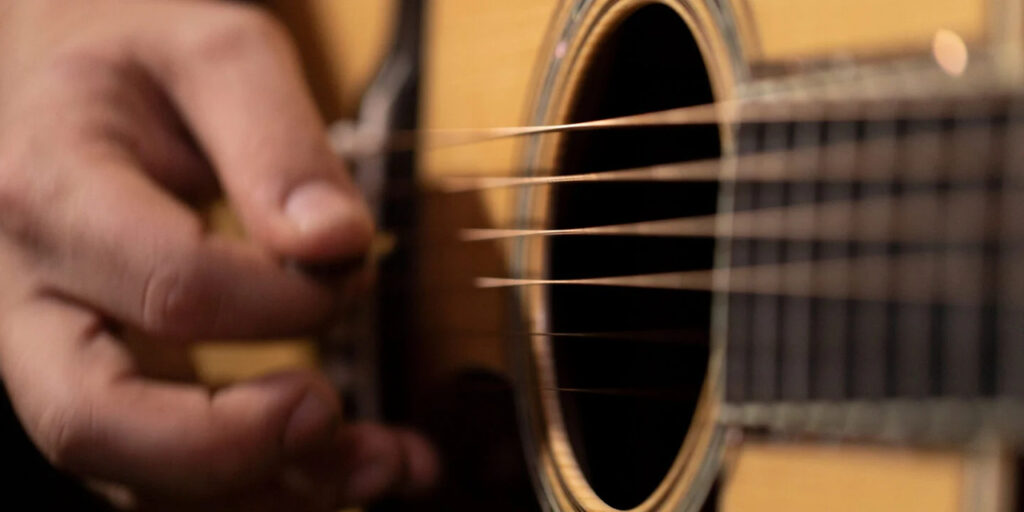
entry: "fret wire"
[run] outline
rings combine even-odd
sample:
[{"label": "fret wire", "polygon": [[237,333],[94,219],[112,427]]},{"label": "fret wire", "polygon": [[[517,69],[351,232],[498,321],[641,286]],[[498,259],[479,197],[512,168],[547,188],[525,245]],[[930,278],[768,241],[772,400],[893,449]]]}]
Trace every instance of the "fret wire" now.
[{"label": "fret wire", "polygon": [[[1020,253],[1020,240],[1024,238],[1024,203],[1005,195],[998,204],[1002,234],[1005,239],[1016,241],[1016,247],[1012,248],[1005,244],[999,247],[996,266],[997,277],[999,284],[996,334],[997,342],[996,365],[997,391],[1003,394],[1018,397],[1024,396],[1024,339],[1024,315],[1019,311],[1024,305],[1024,267]],[[1002,160],[1010,165],[1005,166],[1003,188],[1024,188],[1024,143],[1024,125],[1018,123],[1024,119],[1024,102],[1018,100],[1010,107],[1010,133],[1007,139],[1018,143],[1004,145]]]},{"label": "fret wire", "polygon": [[[813,299],[805,296],[782,296],[782,326],[781,330],[783,355],[781,361],[782,380],[780,384],[780,391],[783,397],[812,398],[812,370],[813,340],[811,329]],[[789,160],[791,168],[819,169],[822,156],[822,126],[818,123],[803,123],[795,126],[794,146],[818,149],[792,155]],[[789,200],[794,203],[804,203],[813,206],[817,199],[817,185],[811,180],[789,182]],[[791,261],[805,261],[813,259],[815,244],[809,240],[788,240],[785,245],[784,258]],[[782,272],[783,279],[801,282],[811,282],[810,268],[791,268]],[[819,179],[817,171],[813,172],[812,179]],[[788,221],[792,215],[784,215]]]},{"label": "fret wire", "polygon": [[[981,367],[982,323],[982,304],[975,305],[943,307],[939,327],[939,340],[942,346],[937,349],[942,358],[941,370],[942,394],[954,396],[973,396],[982,390],[981,379],[983,371]],[[947,240],[955,240],[960,231],[974,229],[991,229],[993,238],[999,238],[998,219],[992,214],[991,207],[998,199],[986,201],[979,205],[947,192],[943,197],[943,206],[947,219],[944,223]],[[950,130],[950,148],[970,148],[970,151],[953,151],[948,163],[941,168],[943,172],[969,165],[989,165],[992,151],[991,123],[984,123],[969,134],[960,134],[954,129]],[[971,294],[978,296],[992,295],[994,291],[983,275],[991,255],[986,253],[984,259],[960,268],[954,254],[948,250],[943,259],[943,278],[940,284],[947,290],[958,290],[969,287]]]},{"label": "fret wire", "polygon": [[[887,339],[890,303],[879,301],[861,301],[852,305],[852,316],[850,352],[851,392],[858,398],[879,398],[885,396],[888,371],[888,351],[892,343]],[[877,201],[872,209],[855,208],[851,220],[857,230],[869,225],[879,232],[893,232],[893,214],[903,215],[904,206],[895,198],[893,180],[889,179],[871,183],[861,182],[856,183],[860,197],[869,195]],[[872,150],[860,152],[858,167],[894,169],[904,147],[900,142],[898,123],[894,120],[866,125],[865,138],[881,142]],[[892,276],[891,265],[879,269],[881,279],[888,282]],[[895,244],[891,241],[886,246],[886,254],[891,254]],[[854,244],[855,256],[863,252],[864,247]]]}]

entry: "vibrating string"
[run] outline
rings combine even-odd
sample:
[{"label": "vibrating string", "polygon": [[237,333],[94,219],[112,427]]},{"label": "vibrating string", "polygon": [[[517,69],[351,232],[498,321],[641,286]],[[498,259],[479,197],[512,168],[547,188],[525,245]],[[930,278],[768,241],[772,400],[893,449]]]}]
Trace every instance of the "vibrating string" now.
[{"label": "vibrating string", "polygon": [[706,329],[659,329],[616,331],[577,332],[544,332],[532,331],[520,334],[549,337],[562,338],[595,339],[628,339],[632,341],[640,341],[682,343],[688,342],[698,344],[707,342],[708,335]]},{"label": "vibrating string", "polygon": [[[610,225],[555,229],[509,229],[495,228],[463,229],[460,234],[464,241],[477,241],[542,236],[635,236],[658,237],[702,237],[789,240],[930,243],[976,243],[1000,238],[999,224],[993,219],[981,228],[965,223],[954,223],[947,226],[934,221],[944,202],[955,204],[962,210],[985,213],[987,205],[995,199],[992,194],[978,189],[943,193],[923,192],[901,197],[875,197],[864,199],[763,208],[715,214]],[[1000,195],[1004,201],[1024,201],[1024,192],[1007,192]],[[893,212],[898,213],[898,219],[889,219]]]},{"label": "vibrating string", "polygon": [[554,338],[566,340],[574,340],[584,343],[600,343],[606,341],[618,341],[627,340],[631,342],[646,342],[654,344],[688,344],[697,346],[704,345],[708,342],[709,335],[707,330],[702,328],[681,328],[673,329],[622,330],[618,331],[581,331],[575,332],[518,330],[514,329],[488,330],[445,330],[444,335],[452,338],[472,340],[495,336],[536,337]]},{"label": "vibrating string", "polygon": [[590,394],[601,395],[619,395],[629,397],[640,397],[660,399],[676,401],[684,401],[695,402],[696,398],[693,393],[684,388],[666,387],[651,387],[645,388],[623,387],[567,387],[559,386],[557,387],[542,387],[538,389],[550,391],[557,391],[565,393]]},{"label": "vibrating string", "polygon": [[[944,133],[926,132],[856,141],[835,142],[806,147],[767,150],[732,156],[588,173],[562,174],[555,170],[544,171],[541,176],[452,176],[441,179],[441,191],[455,193],[500,188],[576,183],[645,181],[660,182],[738,181],[747,182],[789,182],[805,180],[824,182],[854,182],[865,183],[888,182],[898,177],[901,182],[909,184],[934,183],[937,178],[933,168],[922,166],[905,166],[898,169],[891,165],[879,165],[879,160],[894,160],[899,153],[910,154],[938,150],[945,140],[953,139],[967,143],[990,141],[1005,136],[1005,131],[989,126],[968,126]],[[976,159],[973,164],[947,168],[942,178],[950,182],[982,180],[990,170]],[[874,160],[876,165],[852,166],[849,159],[850,154],[864,161]],[[729,167],[741,169],[741,173],[726,172]]]},{"label": "vibrating string", "polygon": [[749,99],[731,100],[582,122],[528,126],[438,129],[401,131],[387,134],[374,133],[354,134],[349,130],[339,130],[332,135],[332,144],[343,156],[355,158],[389,152],[407,151],[415,148],[431,150],[525,136],[607,129],[669,126],[748,123],[791,122],[840,122],[902,120],[935,120],[953,117],[968,118],[984,118],[1005,110],[1010,99],[1004,94],[993,93],[989,95],[919,97],[913,96],[810,98],[787,98],[771,96]]},{"label": "vibrating string", "polygon": [[[945,252],[903,255],[887,255],[636,275],[573,279],[477,278],[477,287],[488,288],[553,285],[613,286],[913,302],[979,303],[984,297],[942,281],[942,277],[977,272],[985,263],[982,254]],[[917,196],[874,198],[736,212],[713,215],[569,229],[479,229],[462,231],[463,239],[478,240],[536,236],[615,235],[721,237],[718,225],[730,226],[725,237],[858,241],[978,242],[998,236],[994,222],[991,229],[957,231],[933,221],[941,199],[981,211],[993,198],[978,190],[922,194]],[[986,143],[1001,130],[986,123],[950,131],[937,131],[768,151],[725,158],[700,160],[595,173],[526,177],[456,177],[444,181],[444,189],[451,192],[560,183],[616,181],[693,181],[740,180],[774,182],[801,180],[867,182],[935,183],[940,177],[932,166],[906,166],[882,165],[853,165],[834,156],[895,159],[897,154],[939,151],[945,141],[954,136]],[[461,130],[433,130],[428,132],[399,134],[388,143],[411,143],[413,136],[426,149],[478,143],[502,138],[598,129],[729,123],[789,122],[932,121],[975,119],[988,122],[1006,102],[1006,98],[973,96],[953,102],[948,98],[891,98],[807,100],[762,99],[715,103],[586,122],[554,125]],[[983,164],[942,168],[941,180],[984,179],[992,168]],[[754,229],[753,216],[785,221],[760,223]],[[722,173],[725,162],[743,171],[739,173]],[[901,220],[892,223],[890,215],[897,212]]]},{"label": "vibrating string", "polygon": [[[571,279],[543,279],[482,277],[476,279],[476,286],[483,288],[516,287],[542,285],[606,286],[763,294],[767,295],[923,303],[938,303],[972,305],[981,303],[985,299],[979,289],[963,286],[959,276],[976,274],[986,263],[981,253],[965,252],[939,254],[925,253],[857,257],[657,273]],[[1022,251],[1016,258],[1024,256]]]}]

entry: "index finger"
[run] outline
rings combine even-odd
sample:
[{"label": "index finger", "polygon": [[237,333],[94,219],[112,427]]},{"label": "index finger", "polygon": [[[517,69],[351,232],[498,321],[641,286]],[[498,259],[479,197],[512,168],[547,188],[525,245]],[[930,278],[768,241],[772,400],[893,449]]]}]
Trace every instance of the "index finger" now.
[{"label": "index finger", "polygon": [[[160,26],[142,46],[148,54],[143,60],[168,90],[213,163],[217,173],[250,234],[276,253],[304,260],[326,260],[356,257],[367,251],[373,227],[369,212],[338,158],[331,151],[323,125],[303,79],[298,59],[285,31],[266,13],[246,7],[207,4],[175,7],[177,16],[189,17],[191,23]],[[202,19],[189,9],[204,9]]]}]

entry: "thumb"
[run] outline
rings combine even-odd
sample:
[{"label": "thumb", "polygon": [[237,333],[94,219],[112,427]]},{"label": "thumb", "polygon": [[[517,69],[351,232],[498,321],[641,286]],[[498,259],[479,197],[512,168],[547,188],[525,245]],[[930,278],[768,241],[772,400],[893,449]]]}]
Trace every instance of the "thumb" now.
[{"label": "thumb", "polygon": [[[159,55],[148,59],[155,75],[164,83],[208,156],[250,234],[279,254],[304,260],[335,260],[359,257],[368,249],[372,234],[372,221],[368,209],[349,178],[340,159],[331,152],[326,131],[303,80],[298,57],[284,29],[268,15],[252,8],[217,4],[188,4],[175,7],[191,26],[199,20],[212,20],[193,27],[185,38],[168,22],[148,47]],[[189,9],[218,9],[218,16],[195,16]]]}]

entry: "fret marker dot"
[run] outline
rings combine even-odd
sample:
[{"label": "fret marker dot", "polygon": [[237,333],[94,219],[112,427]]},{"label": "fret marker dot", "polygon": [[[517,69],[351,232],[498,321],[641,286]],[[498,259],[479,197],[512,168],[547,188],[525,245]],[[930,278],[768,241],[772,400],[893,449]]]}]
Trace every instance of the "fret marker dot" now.
[{"label": "fret marker dot", "polygon": [[932,50],[934,58],[941,69],[950,76],[959,76],[963,74],[966,69],[968,62],[968,49],[963,39],[956,33],[950,30],[944,29],[940,29],[935,33],[932,44]]}]

